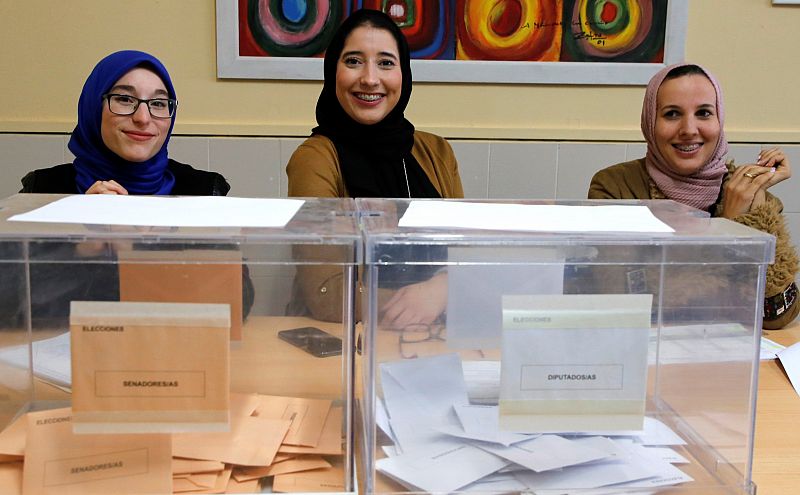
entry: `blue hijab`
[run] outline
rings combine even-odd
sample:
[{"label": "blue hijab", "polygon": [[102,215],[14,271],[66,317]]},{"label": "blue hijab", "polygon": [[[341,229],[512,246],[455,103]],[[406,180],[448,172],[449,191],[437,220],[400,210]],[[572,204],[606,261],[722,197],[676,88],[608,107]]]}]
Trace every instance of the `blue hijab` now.
[{"label": "blue hijab", "polygon": [[95,66],[85,83],[78,104],[78,120],[67,147],[76,157],[73,163],[76,170],[76,186],[78,192],[83,193],[97,181],[113,179],[121,184],[131,194],[159,195],[170,194],[175,182],[174,176],[168,168],[168,155],[167,148],[175,120],[173,116],[165,141],[155,156],[144,162],[131,162],[122,158],[107,148],[101,136],[101,125],[103,106],[107,104],[102,97],[121,77],[134,68],[143,67],[151,70],[160,77],[166,88],[170,98],[176,98],[175,92],[166,68],[154,57],[141,51],[119,51],[104,58]]}]

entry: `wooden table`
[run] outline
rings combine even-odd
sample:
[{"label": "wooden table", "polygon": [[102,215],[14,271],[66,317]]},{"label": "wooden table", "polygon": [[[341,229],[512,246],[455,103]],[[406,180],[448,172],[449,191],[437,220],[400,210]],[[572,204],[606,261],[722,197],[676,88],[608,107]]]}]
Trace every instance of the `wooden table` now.
[{"label": "wooden table", "polygon": [[[800,493],[800,397],[795,391],[778,360],[762,361],[760,368],[756,420],[753,473],[753,481],[757,484],[758,495],[795,495]],[[800,341],[800,322],[796,321],[783,330],[765,331],[764,336],[774,341],[787,346]]]}]

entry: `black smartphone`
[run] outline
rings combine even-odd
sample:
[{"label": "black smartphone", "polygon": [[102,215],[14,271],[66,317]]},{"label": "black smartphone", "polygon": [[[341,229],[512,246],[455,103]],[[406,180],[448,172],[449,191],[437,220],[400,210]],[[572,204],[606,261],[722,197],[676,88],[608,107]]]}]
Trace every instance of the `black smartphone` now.
[{"label": "black smartphone", "polygon": [[326,357],[342,354],[342,339],[315,327],[302,327],[293,329],[280,331],[278,333],[279,338],[311,354],[316,357]]}]

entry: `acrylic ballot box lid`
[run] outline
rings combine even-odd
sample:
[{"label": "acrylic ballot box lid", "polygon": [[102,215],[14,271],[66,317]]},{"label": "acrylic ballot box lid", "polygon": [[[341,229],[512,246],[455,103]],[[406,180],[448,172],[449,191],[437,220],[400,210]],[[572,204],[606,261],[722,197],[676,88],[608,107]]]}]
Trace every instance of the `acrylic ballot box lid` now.
[{"label": "acrylic ballot box lid", "polygon": [[[380,245],[405,244],[471,245],[476,243],[499,246],[546,245],[552,244],[585,246],[614,244],[635,246],[730,245],[732,249],[719,254],[722,263],[771,263],[774,258],[774,237],[770,235],[722,218],[710,218],[707,213],[670,200],[611,200],[560,201],[442,200],[377,199],[360,198],[356,200],[365,238],[365,264],[389,264],[393,263],[380,253]],[[675,231],[667,233],[648,232],[644,233],[619,231],[577,232],[552,230],[547,232],[477,228],[429,227],[399,227],[398,222],[411,202],[427,202],[425,201],[493,205],[507,204],[539,206],[557,205],[566,206],[607,206],[612,205],[645,206],[658,218]],[[449,252],[447,257],[434,260],[426,254],[424,259],[405,258],[401,263],[459,262]],[[707,257],[709,253],[703,252],[701,257],[695,250],[697,263],[716,262]],[[691,255],[681,252],[685,257],[680,262],[691,261]],[[490,263],[506,263],[501,258]],[[626,257],[621,262],[631,262]],[[656,262],[671,262],[667,259]]]},{"label": "acrylic ballot box lid", "polygon": [[[8,221],[9,217],[28,212],[69,196],[52,194],[17,194],[0,201],[0,239],[44,239],[48,240],[135,239],[141,242],[166,243],[199,242],[259,243],[288,244],[300,242],[308,244],[348,244],[357,248],[360,235],[355,217],[355,203],[349,199],[321,198],[301,198],[304,202],[292,219],[283,228],[229,227],[161,227],[65,223],[22,222]],[[358,260],[343,258],[339,262],[354,265]],[[295,262],[300,261],[293,257],[285,261]]]},{"label": "acrylic ballot box lid", "polygon": [[[357,413],[363,490],[376,493],[466,492],[743,494],[755,493],[751,478],[760,335],[766,268],[774,260],[775,238],[770,235],[671,201],[535,201],[356,199],[364,237],[363,357]],[[434,225],[439,206],[462,203],[490,206],[583,206],[577,217],[589,220],[588,229],[518,230],[530,210],[522,208],[516,221],[487,218],[476,228],[457,215],[442,226]],[[645,207],[660,224],[635,232],[613,227],[596,230],[603,217],[597,207]],[[414,209],[418,226],[401,226],[404,212]]]},{"label": "acrylic ballot box lid", "polygon": [[[157,431],[184,436],[182,442],[173,442],[172,455],[230,464],[263,468],[289,457],[318,467],[314,475],[298,479],[290,472],[279,477],[260,474],[262,489],[301,486],[305,492],[353,490],[352,421],[353,318],[356,273],[361,263],[363,245],[353,199],[260,199],[263,208],[302,204],[283,227],[257,227],[223,226],[164,226],[161,218],[139,224],[9,221],[12,216],[32,212],[60,200],[77,199],[79,203],[89,196],[18,194],[0,201],[0,431],[32,410],[56,411],[69,406],[75,431],[103,432],[105,438],[124,431],[147,436]],[[245,428],[238,445],[198,452],[207,445],[190,437],[221,429]],[[236,201],[246,198],[160,198],[182,209],[189,199]],[[301,291],[321,275],[329,290]],[[305,329],[321,328],[326,339],[312,341]],[[324,320],[310,313],[308,299],[316,296],[314,309],[325,313]],[[227,486],[238,493],[255,492],[254,485]],[[166,319],[145,308],[163,307],[171,317]],[[105,367],[99,371],[70,358],[78,351],[82,362]],[[57,458],[59,445],[70,448],[67,441],[52,443]],[[25,468],[43,459],[29,459],[26,451]],[[71,315],[70,303],[85,310]],[[137,340],[131,345],[103,345]],[[161,468],[135,472],[161,473]]]}]

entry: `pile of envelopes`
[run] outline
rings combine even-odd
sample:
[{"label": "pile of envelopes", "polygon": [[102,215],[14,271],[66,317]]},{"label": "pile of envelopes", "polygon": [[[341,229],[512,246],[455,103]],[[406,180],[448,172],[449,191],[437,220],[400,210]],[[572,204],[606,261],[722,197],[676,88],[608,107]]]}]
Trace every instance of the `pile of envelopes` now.
[{"label": "pile of envelopes", "polygon": [[[614,494],[623,487],[650,489],[689,482],[694,480],[675,465],[690,463],[671,447],[687,443],[657,419],[646,417],[643,431],[573,434],[518,433],[500,430],[498,406],[470,404],[460,358],[456,353],[438,356],[380,363],[380,377],[383,396],[376,402],[376,423],[389,439],[381,445],[383,458],[376,460],[376,470],[412,491],[439,492],[538,492],[574,494],[582,490],[605,489]],[[607,492],[591,491],[592,495]]]},{"label": "pile of envelopes", "polygon": [[345,491],[342,460],[342,407],[332,407],[331,401],[235,393],[231,397],[231,427],[228,433],[207,433],[80,435],[72,433],[71,409],[67,408],[35,412],[21,416],[0,434],[0,493],[48,494],[135,493],[257,493],[264,483],[276,492]]}]

